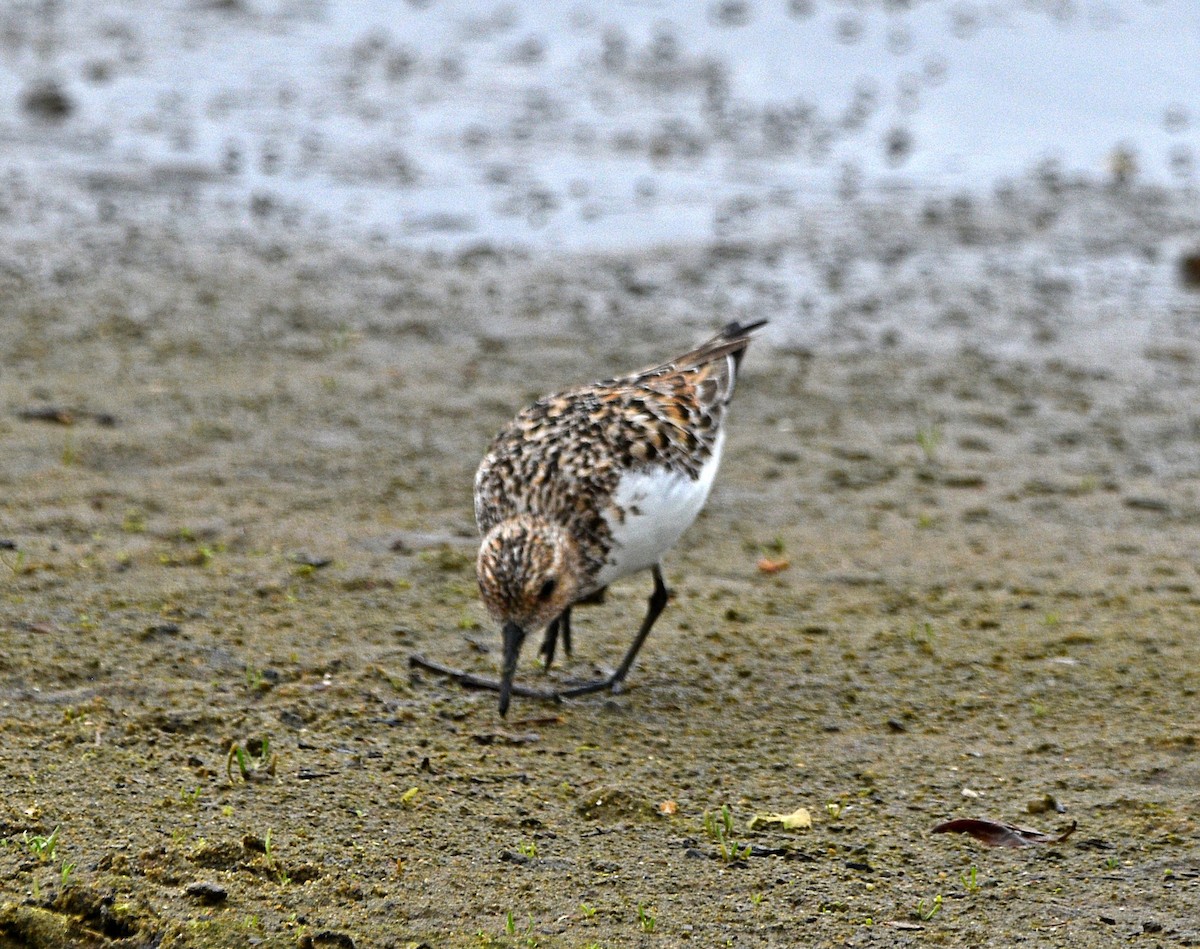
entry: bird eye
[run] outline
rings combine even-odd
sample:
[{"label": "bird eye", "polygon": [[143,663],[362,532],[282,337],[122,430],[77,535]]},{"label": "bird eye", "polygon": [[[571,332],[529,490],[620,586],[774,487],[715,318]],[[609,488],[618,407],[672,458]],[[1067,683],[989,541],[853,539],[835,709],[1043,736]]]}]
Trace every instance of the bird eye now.
[{"label": "bird eye", "polygon": [[556,589],[557,585],[556,579],[552,578],[545,581],[542,585],[537,596],[540,601],[546,601],[552,596]]}]

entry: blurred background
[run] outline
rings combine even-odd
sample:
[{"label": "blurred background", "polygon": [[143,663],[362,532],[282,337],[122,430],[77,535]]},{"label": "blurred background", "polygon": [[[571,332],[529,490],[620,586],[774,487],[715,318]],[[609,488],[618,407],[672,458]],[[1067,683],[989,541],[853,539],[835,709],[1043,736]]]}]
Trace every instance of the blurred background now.
[{"label": "blurred background", "polygon": [[90,0],[9,0],[0,12],[0,133],[4,156],[3,223],[25,229],[56,218],[187,218],[205,229],[284,218],[289,226],[418,246],[455,247],[482,241],[536,248],[621,248],[785,231],[796,226],[796,208],[816,199],[902,189],[931,193],[982,190],[1027,173],[1183,187],[1196,184],[1200,159],[1200,4],[1186,0],[632,0],[551,4],[514,0],[184,0],[172,3]]},{"label": "blurred background", "polygon": [[[190,242],[238,235],[412,252],[631,253],[746,242],[773,250],[741,262],[712,308],[772,310],[777,338],[796,343],[970,343],[1019,354],[1060,341],[1071,358],[1108,365],[1165,334],[1195,337],[1197,197],[1200,167],[1200,5],[1193,0],[641,0],[552,4],[438,0],[9,0],[0,10],[0,261],[12,272],[54,268],[62,249],[118,240],[131,232]],[[945,297],[965,292],[959,318],[946,318]],[[953,270],[959,283],[942,293],[926,290]],[[999,292],[1003,307],[976,298]]]}]

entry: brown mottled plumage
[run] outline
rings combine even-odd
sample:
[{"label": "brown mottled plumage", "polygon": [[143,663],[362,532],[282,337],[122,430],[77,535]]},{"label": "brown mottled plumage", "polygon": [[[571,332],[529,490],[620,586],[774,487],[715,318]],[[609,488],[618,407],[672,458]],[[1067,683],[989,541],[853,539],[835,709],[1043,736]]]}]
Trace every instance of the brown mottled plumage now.
[{"label": "brown mottled plumage", "polygon": [[477,564],[481,595],[492,617],[505,628],[505,659],[500,711],[505,712],[519,648],[527,629],[549,624],[542,650],[550,664],[559,632],[570,651],[570,606],[601,591],[612,581],[640,569],[653,569],[656,587],[645,623],[621,667],[610,678],[567,690],[562,696],[618,687],[667,597],[657,561],[700,511],[716,471],[723,439],[721,428],[741,358],[759,322],[744,326],[733,322],[705,344],[671,361],[629,375],[544,397],[519,414],[494,440],[475,478],[475,513],[483,539]]}]

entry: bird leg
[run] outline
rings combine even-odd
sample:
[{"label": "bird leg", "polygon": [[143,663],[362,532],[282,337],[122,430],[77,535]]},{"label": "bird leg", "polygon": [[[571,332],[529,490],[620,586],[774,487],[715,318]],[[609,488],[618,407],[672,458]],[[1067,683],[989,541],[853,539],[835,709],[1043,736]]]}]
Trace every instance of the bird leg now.
[{"label": "bird leg", "polygon": [[572,657],[573,650],[572,646],[570,616],[570,608],[568,607],[564,612],[562,616],[561,633],[562,641],[565,654],[568,658]]},{"label": "bird leg", "polygon": [[560,632],[565,654],[569,657],[573,655],[571,634],[570,615],[573,606],[603,604],[608,587],[602,587],[576,601],[548,624],[539,652],[543,656],[544,668],[547,672],[553,663]]},{"label": "bird leg", "polygon": [[548,624],[543,641],[539,649],[544,661],[544,671],[548,671],[552,665],[560,632],[561,632],[565,654],[570,657],[572,653],[570,618],[571,607],[569,605],[562,613]]},{"label": "bird leg", "polygon": [[620,691],[620,687],[655,622],[665,607],[670,595],[662,576],[660,566],[656,564],[651,568],[654,581],[654,589],[649,598],[647,612],[635,638],[617,669],[609,677],[571,687],[556,693],[561,698],[569,698],[611,689],[614,694]]},{"label": "bird leg", "polygon": [[[636,636],[620,665],[612,675],[603,679],[582,683],[557,692],[531,688],[514,682],[511,686],[511,695],[550,701],[557,701],[611,689],[614,693],[618,692],[648,634],[668,601],[670,594],[663,580],[660,567],[656,564],[652,569],[654,589],[649,599],[647,612]],[[453,679],[463,687],[500,692],[503,685],[499,681],[480,677],[468,672],[443,665],[413,653],[409,658],[410,666],[423,669]],[[547,626],[546,634],[540,649],[548,667],[553,658],[560,633],[566,654],[571,655],[570,611],[569,607]],[[606,587],[576,602],[586,604],[603,602]]]}]

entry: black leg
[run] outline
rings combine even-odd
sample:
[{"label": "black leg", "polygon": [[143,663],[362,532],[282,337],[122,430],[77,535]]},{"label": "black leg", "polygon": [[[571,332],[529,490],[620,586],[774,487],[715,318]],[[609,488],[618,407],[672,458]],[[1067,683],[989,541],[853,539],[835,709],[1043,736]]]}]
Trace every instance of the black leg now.
[{"label": "black leg", "polygon": [[561,617],[561,634],[564,651],[567,657],[571,657],[573,652],[572,645],[570,619],[571,609],[569,606],[563,613]]},{"label": "black leg", "polygon": [[569,658],[572,654],[571,626],[570,621],[571,607],[567,607],[562,613],[548,624],[539,652],[543,656],[544,671],[548,671],[553,663],[560,634],[565,653]]},{"label": "black leg", "polygon": [[[424,669],[450,678],[467,688],[501,692],[502,682],[483,678],[467,672],[442,665],[417,654],[413,654],[408,658],[411,667]],[[557,701],[559,697],[557,693],[539,690],[512,683],[511,694],[519,696],[551,701]]]},{"label": "black leg", "polygon": [[[512,695],[555,701],[611,689],[614,693],[618,692],[648,634],[667,603],[670,595],[663,580],[660,567],[656,564],[652,569],[654,589],[649,599],[648,609],[637,635],[616,671],[607,678],[578,685],[559,692],[542,691],[512,683],[510,689]],[[409,657],[410,666],[420,668],[452,678],[464,687],[503,692],[503,684],[433,662],[420,655],[414,654]],[[552,660],[560,631],[566,653],[571,653],[570,608],[567,608],[557,619],[548,624],[545,637],[540,650],[545,657],[547,668]],[[604,589],[578,602],[585,603],[603,602]]]},{"label": "black leg", "polygon": [[654,565],[652,569],[654,589],[649,599],[647,612],[639,630],[620,665],[610,677],[566,689],[557,694],[561,697],[568,698],[610,689],[615,693],[620,692],[620,687],[655,622],[663,610],[669,598],[669,592],[665,586],[659,565]]},{"label": "black leg", "polygon": [[543,656],[544,671],[548,671],[553,663],[560,634],[566,654],[570,657],[572,650],[570,624],[570,613],[571,607],[567,607],[562,613],[548,624],[539,652]]}]

